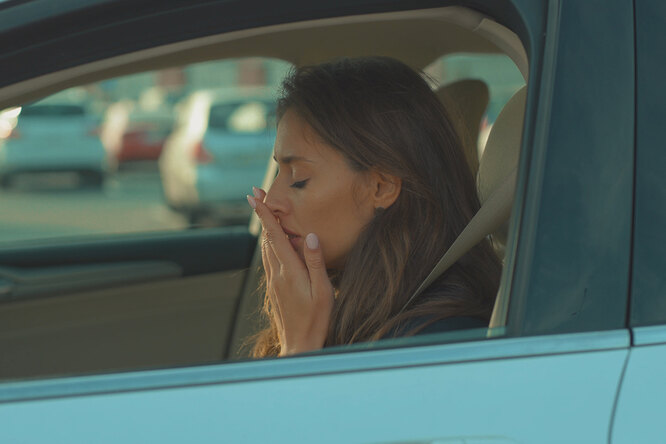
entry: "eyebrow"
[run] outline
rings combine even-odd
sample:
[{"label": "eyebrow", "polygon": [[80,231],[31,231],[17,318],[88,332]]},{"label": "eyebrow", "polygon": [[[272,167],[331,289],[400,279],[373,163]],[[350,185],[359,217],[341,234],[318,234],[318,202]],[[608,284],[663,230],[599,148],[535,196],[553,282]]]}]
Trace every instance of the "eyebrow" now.
[{"label": "eyebrow", "polygon": [[288,165],[294,162],[301,161],[306,162],[313,163],[313,161],[304,157],[294,155],[281,157],[279,160],[275,155],[273,155],[273,159],[280,164],[284,164]]}]

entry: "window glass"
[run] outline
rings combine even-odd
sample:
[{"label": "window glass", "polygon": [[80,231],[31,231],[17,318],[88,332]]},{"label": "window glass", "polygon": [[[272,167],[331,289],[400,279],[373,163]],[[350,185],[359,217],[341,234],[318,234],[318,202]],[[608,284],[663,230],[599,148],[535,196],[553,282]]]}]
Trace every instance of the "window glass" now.
[{"label": "window glass", "polygon": [[434,81],[434,87],[438,89],[462,80],[475,79],[482,81],[488,87],[489,99],[481,120],[477,140],[479,154],[482,153],[490,130],[500,111],[517,90],[524,85],[525,81],[514,62],[508,56],[496,54],[473,54],[461,53],[441,57],[426,68],[425,72]]},{"label": "window glass", "polygon": [[210,109],[209,121],[208,124],[209,128],[228,132],[243,133],[259,133],[268,131],[273,127],[274,123],[271,118],[276,103],[254,99],[251,100],[235,101],[213,104]]},{"label": "window glass", "polygon": [[[249,58],[204,63],[133,75],[69,89],[33,103],[2,111],[0,119],[0,245],[30,239],[56,239],[63,236],[173,230],[195,227],[246,223],[249,213],[244,197],[252,184],[261,182],[272,147],[274,132],[273,103],[275,89],[289,66],[286,62],[271,59]],[[255,144],[234,139],[229,133],[255,138]],[[230,177],[229,172],[235,165],[244,170]]]}]

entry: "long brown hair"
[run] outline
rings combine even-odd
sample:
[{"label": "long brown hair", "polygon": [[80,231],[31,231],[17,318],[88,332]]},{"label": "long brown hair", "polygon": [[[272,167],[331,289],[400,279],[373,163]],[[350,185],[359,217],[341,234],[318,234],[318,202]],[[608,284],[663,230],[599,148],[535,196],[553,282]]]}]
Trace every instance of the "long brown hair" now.
[{"label": "long brown hair", "polygon": [[[399,177],[402,181],[401,193],[393,205],[377,214],[364,229],[348,256],[344,268],[332,277],[337,294],[325,346],[340,345],[378,339],[387,336],[413,334],[430,323],[452,316],[469,316],[489,320],[501,272],[501,265],[489,242],[484,241],[471,250],[423,293],[402,310],[410,297],[479,208],[474,180],[465,159],[459,138],[443,106],[422,76],[401,62],[384,56],[341,60],[294,69],[284,81],[277,109],[278,121],[288,109],[296,111],[328,145],[341,152],[354,170],[363,172],[372,169]],[[270,326],[259,334],[253,350],[255,357],[278,355],[280,349],[269,300],[265,297],[264,310]],[[417,327],[404,330],[415,320],[419,321]]]}]

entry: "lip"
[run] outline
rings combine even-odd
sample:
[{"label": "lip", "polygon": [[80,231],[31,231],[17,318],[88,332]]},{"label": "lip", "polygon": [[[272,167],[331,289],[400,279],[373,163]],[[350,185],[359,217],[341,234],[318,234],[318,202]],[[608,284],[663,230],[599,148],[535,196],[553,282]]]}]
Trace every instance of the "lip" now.
[{"label": "lip", "polygon": [[294,237],[300,237],[300,235],[294,232],[283,226],[282,225],[282,229],[287,236],[291,238]]},{"label": "lip", "polygon": [[294,232],[284,227],[282,227],[283,231],[287,235],[288,239],[292,246],[295,251],[298,252],[299,250],[299,245],[301,240],[301,236]]}]

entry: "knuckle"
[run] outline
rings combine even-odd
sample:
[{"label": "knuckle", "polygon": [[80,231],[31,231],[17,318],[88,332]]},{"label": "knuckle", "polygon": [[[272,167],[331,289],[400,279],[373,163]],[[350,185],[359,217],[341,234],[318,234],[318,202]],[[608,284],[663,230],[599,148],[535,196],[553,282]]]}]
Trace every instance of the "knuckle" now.
[{"label": "knuckle", "polygon": [[276,233],[276,231],[269,228],[264,228],[264,238],[267,243],[274,246],[277,239],[278,233]]},{"label": "knuckle", "polygon": [[315,255],[317,256],[311,256],[307,259],[308,263],[311,268],[317,268],[315,269],[323,268],[324,266],[323,258],[319,255]]}]

